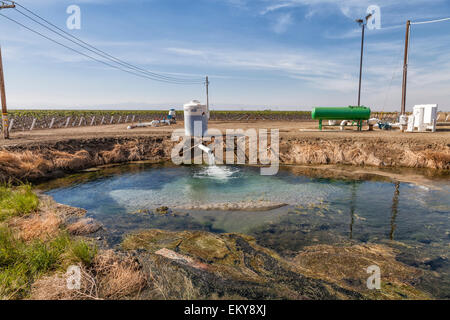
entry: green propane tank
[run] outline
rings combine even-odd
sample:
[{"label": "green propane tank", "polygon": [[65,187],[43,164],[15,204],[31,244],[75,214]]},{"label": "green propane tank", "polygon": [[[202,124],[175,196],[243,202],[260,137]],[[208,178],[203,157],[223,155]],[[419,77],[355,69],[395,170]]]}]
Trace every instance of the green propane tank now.
[{"label": "green propane tank", "polygon": [[371,109],[363,106],[350,106],[348,107],[317,107],[312,110],[312,119],[319,120],[319,129],[322,129],[322,120],[352,120],[358,122],[358,129],[361,130],[363,120],[369,120],[371,113]]}]

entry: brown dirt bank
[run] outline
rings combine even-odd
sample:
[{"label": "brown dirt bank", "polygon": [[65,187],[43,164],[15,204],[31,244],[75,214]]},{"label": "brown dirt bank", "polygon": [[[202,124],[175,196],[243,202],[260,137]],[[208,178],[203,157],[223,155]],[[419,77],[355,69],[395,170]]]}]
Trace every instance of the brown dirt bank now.
[{"label": "brown dirt bank", "polygon": [[[125,125],[114,125],[95,128],[41,130],[37,132],[23,132],[14,134],[13,139],[6,141],[0,139],[0,179],[7,180],[16,179],[32,181],[60,176],[66,173],[101,165],[146,160],[158,162],[169,160],[173,144],[170,139],[172,129],[184,126],[180,123],[175,126],[155,128],[142,128],[135,130],[127,130]],[[209,126],[223,130],[229,128],[269,128],[280,128],[280,159],[282,164],[319,165],[348,165],[359,166],[421,168],[450,170],[450,133],[445,130],[434,134],[426,133],[407,133],[378,131],[368,132],[356,132],[352,130],[329,132],[302,132],[299,128],[311,130],[315,127],[315,123],[294,122],[258,121],[239,123],[214,121]]]}]

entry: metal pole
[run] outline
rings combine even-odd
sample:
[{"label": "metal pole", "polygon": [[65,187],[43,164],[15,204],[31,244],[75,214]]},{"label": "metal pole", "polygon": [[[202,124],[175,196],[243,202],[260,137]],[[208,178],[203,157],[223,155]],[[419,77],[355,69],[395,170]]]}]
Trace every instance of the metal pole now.
[{"label": "metal pole", "polygon": [[0,93],[1,97],[2,113],[2,124],[3,138],[5,139],[9,139],[8,121],[8,117],[6,101],[5,85],[4,78],[3,67],[1,51],[1,46],[0,48]]},{"label": "metal pole", "polygon": [[402,94],[402,96],[401,115],[405,115],[406,113],[406,99],[407,79],[408,58],[409,37],[410,35],[410,28],[411,22],[409,19],[406,24],[406,34],[405,43],[404,60],[403,73]]},{"label": "metal pole", "polygon": [[358,106],[361,106],[360,102],[361,98],[361,92],[362,74],[363,60],[364,44],[365,26],[364,22],[362,25],[362,33],[361,48],[360,67],[359,83],[358,100]]},{"label": "metal pole", "polygon": [[209,83],[208,76],[206,76],[206,98],[207,102],[206,100],[207,109],[209,112]]}]

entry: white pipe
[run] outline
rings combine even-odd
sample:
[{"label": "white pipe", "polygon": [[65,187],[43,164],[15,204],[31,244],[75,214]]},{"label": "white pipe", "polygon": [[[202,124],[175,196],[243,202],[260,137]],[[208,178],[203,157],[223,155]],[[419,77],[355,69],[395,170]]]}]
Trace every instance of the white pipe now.
[{"label": "white pipe", "polygon": [[140,123],[128,126],[127,129],[131,129],[139,127],[143,127],[152,126],[153,124],[153,122],[149,122],[145,123]]},{"label": "white pipe", "polygon": [[198,147],[205,152],[209,154],[213,153],[212,152],[212,151],[211,149],[207,147],[202,144],[199,144]]},{"label": "white pipe", "polygon": [[128,126],[127,129],[132,129],[138,127],[156,126],[157,126],[160,124],[165,124],[169,125],[171,124],[170,120],[153,120],[152,122],[140,123],[133,125]]},{"label": "white pipe", "polygon": [[348,120],[343,120],[340,125],[340,130],[344,130],[344,126],[346,126],[348,122]]}]

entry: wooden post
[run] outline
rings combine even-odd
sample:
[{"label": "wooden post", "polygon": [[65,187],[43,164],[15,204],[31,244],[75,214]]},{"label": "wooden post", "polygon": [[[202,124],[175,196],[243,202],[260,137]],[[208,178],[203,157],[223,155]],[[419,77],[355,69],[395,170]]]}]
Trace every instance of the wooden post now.
[{"label": "wooden post", "polygon": [[6,101],[5,85],[4,78],[3,67],[1,51],[1,46],[0,49],[0,90],[2,109],[2,124],[3,138],[5,139],[9,139],[8,121],[8,117]]},{"label": "wooden post", "polygon": [[14,117],[10,122],[9,124],[8,131],[10,133],[13,127],[14,123]]},{"label": "wooden post", "polygon": [[30,130],[31,132],[34,128],[36,123],[36,118],[33,118],[32,124],[31,125]]}]

